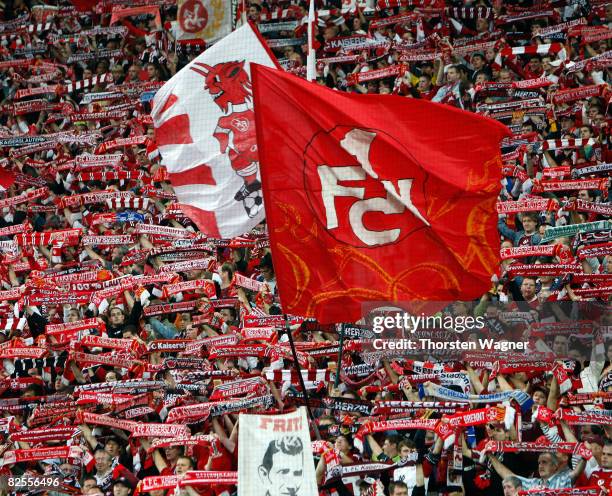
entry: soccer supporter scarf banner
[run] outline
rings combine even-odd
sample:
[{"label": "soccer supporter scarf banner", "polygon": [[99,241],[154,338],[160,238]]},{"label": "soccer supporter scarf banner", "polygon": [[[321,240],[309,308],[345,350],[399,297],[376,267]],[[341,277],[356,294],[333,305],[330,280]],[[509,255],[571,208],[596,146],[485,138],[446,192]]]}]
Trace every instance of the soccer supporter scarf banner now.
[{"label": "soccer supporter scarf banner", "polygon": [[3,456],[2,461],[0,461],[0,465],[11,465],[31,461],[37,461],[55,458],[67,459],[69,458],[79,462],[82,455],[82,450],[76,446],[63,446],[59,447],[24,449],[19,449],[6,452]]},{"label": "soccer supporter scarf banner", "polygon": [[533,403],[529,395],[520,390],[514,390],[482,395],[473,395],[465,393],[460,393],[450,389],[434,384],[426,386],[419,385],[419,395],[426,395],[431,396],[448,401],[465,401],[473,404],[484,403],[494,403],[508,401],[512,399],[517,401],[521,407],[521,409],[525,411],[529,409]]},{"label": "soccer supporter scarf banner", "polygon": [[271,245],[283,309],[294,314],[315,317],[321,324],[359,320],[363,301],[470,299],[486,291],[499,262],[499,241],[495,208],[501,167],[499,143],[510,132],[503,126],[487,118],[444,106],[394,96],[354,95],[331,91],[287,74],[257,65],[252,67],[259,152]]},{"label": "soccer supporter scarf banner", "polygon": [[602,488],[598,487],[581,487],[579,488],[569,488],[547,489],[534,489],[526,491],[520,491],[516,494],[520,496],[602,496]]},{"label": "soccer supporter scarf banner", "polygon": [[300,407],[294,412],[283,415],[253,415],[241,414],[239,418],[240,430],[238,453],[238,496],[260,496],[264,494],[300,494],[300,496],[318,496],[318,492],[308,423],[305,407]]},{"label": "soccer supporter scarf banner", "polygon": [[264,219],[262,201],[249,65],[253,62],[274,68],[274,57],[270,54],[253,27],[247,24],[224,38],[195,59],[165,84],[154,97],[152,114],[157,144],[182,210],[205,234],[218,238],[230,238],[247,232]]},{"label": "soccer supporter scarf banner", "polygon": [[554,414],[555,419],[561,420],[570,425],[609,425],[612,421],[612,410],[597,410],[589,412],[582,412],[578,413],[567,409],[560,409]]},{"label": "soccer supporter scarf banner", "polygon": [[557,210],[558,206],[554,200],[545,198],[528,198],[528,199],[516,201],[512,201],[498,202],[496,206],[498,213],[514,213],[532,211],[548,211]]},{"label": "soccer supporter scarf banner", "polygon": [[394,419],[396,420],[375,421],[360,427],[354,438],[355,446],[359,451],[363,451],[363,441],[366,435],[373,433],[382,432],[389,430],[396,430],[400,431],[407,430],[434,430],[440,421],[436,419]]},{"label": "soccer supporter scarf banner", "polygon": [[488,440],[483,448],[483,452],[495,453],[504,452],[556,452],[562,453],[584,455],[584,457],[590,457],[590,453],[584,448],[586,448],[582,443],[566,442],[545,443],[531,442],[505,441],[498,441]]},{"label": "soccer supporter scarf banner", "polygon": [[571,236],[582,233],[590,233],[596,231],[601,231],[610,229],[612,226],[612,222],[606,220],[604,221],[598,221],[580,224],[574,224],[550,228],[546,230],[541,240],[541,243],[545,243],[557,238]]},{"label": "soccer supporter scarf banner", "polygon": [[560,51],[564,48],[562,43],[553,43],[551,44],[546,44],[526,46],[516,47],[507,47],[503,48],[500,52],[501,56],[522,55],[539,54],[545,54],[556,53]]},{"label": "soccer supporter scarf banner", "polygon": [[503,260],[536,256],[543,256],[552,257],[560,251],[560,245],[552,245],[532,246],[524,246],[508,248],[504,248],[500,251],[500,255]]}]

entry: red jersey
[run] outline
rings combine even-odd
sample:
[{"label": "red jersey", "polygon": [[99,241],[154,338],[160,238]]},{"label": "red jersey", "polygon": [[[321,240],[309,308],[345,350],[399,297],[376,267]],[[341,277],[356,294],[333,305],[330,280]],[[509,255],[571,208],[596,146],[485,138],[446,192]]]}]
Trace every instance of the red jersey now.
[{"label": "red jersey", "polygon": [[612,489],[612,469],[600,469],[593,472],[589,479],[589,485],[598,486],[604,488],[610,492]]},{"label": "red jersey", "polygon": [[255,130],[255,123],[254,112],[250,109],[236,112],[220,118],[215,129],[215,135],[222,145],[222,152],[228,146],[230,150],[230,159],[234,156],[245,154],[252,155],[252,161],[257,161],[257,150]]},{"label": "red jersey", "polygon": [[[223,445],[220,445],[217,455],[216,457],[212,450],[209,450],[209,454],[212,458],[210,469],[212,471],[233,471],[237,465],[235,462],[233,454],[228,451]],[[201,495],[206,496],[221,496],[225,490],[229,492],[231,486],[225,485],[214,486],[206,489],[208,490],[200,492]],[[237,452],[237,448],[236,446],[235,452]],[[201,465],[199,462],[198,467]],[[208,463],[208,457],[206,461]]]},{"label": "red jersey", "polygon": [[160,473],[161,476],[169,476],[174,475],[175,466],[174,465],[172,466],[167,465]]}]

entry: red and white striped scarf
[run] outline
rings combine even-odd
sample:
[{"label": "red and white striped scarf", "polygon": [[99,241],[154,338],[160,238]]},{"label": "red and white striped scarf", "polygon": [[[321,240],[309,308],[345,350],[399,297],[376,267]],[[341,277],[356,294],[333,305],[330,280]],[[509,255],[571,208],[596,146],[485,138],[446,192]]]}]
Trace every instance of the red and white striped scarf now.
[{"label": "red and white striped scarf", "polygon": [[511,47],[507,47],[503,48],[500,52],[501,56],[505,57],[515,55],[525,55],[546,54],[557,53],[564,49],[564,45],[561,43],[552,43],[548,44],[532,45],[527,46]]},{"label": "red and white striped scarf", "polygon": [[24,316],[21,318],[0,318],[0,329],[6,332],[9,331],[19,330],[23,330],[27,322]]},{"label": "red and white striped scarf", "polygon": [[93,172],[81,172],[76,175],[76,181],[105,181],[128,180],[134,180],[136,179],[150,182],[150,180],[148,172],[137,170],[130,171],[120,170],[115,171]]},{"label": "red and white striped scarf", "polygon": [[586,146],[593,146],[598,142],[593,138],[575,138],[573,139],[562,139],[546,140],[542,142],[538,142],[541,150],[555,150],[569,148],[578,148]]},{"label": "red and white striped scarf", "polygon": [[149,198],[137,197],[133,197],[131,198],[119,198],[107,199],[106,201],[108,208],[114,210],[126,208],[133,209],[142,210],[146,210],[149,206]]},{"label": "red and white striped scarf", "polygon": [[112,72],[99,75],[95,75],[91,78],[67,84],[65,87],[65,91],[69,93],[91,87],[100,84],[109,83],[113,82]]},{"label": "red and white striped scarf", "polygon": [[[292,369],[289,370],[283,369],[270,370],[269,368],[266,372],[266,379],[275,382],[290,382],[294,384],[298,382],[298,375],[296,370]],[[302,376],[305,381],[328,382],[335,377],[335,373],[328,369],[310,369],[301,371]]]}]

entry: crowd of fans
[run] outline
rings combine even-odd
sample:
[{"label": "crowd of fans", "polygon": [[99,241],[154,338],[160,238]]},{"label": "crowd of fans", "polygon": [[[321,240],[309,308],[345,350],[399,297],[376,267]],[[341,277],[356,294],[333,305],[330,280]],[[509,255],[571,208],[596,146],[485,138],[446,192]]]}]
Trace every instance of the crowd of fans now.
[{"label": "crowd of fans", "polygon": [[[13,173],[15,182],[0,195],[0,359],[0,492],[129,496],[138,491],[160,496],[181,493],[222,496],[236,493],[236,484],[186,483],[189,471],[236,472],[240,411],[278,413],[307,403],[314,418],[311,426],[318,484],[322,495],[440,495],[603,494],[612,490],[612,338],[608,305],[612,284],[612,239],[608,110],[612,3],[596,0],[441,1],[437,0],[317,1],[317,83],[342,91],[421,98],[487,115],[508,125],[514,136],[502,142],[502,184],[498,209],[503,263],[480,301],[458,303],[443,311],[450,315],[485,317],[484,337],[529,340],[533,353],[478,351],[443,360],[369,348],[372,336],[367,326],[322,326],[310,320],[282,314],[265,225],[232,240],[207,239],[179,210],[156,148],[149,104],[156,89],[202,51],[202,44],[175,41],[177,5],[169,0],[98,2],[93,11],[83,13],[65,1],[53,6],[30,0],[5,0],[0,23],[0,78],[3,95],[0,134],[0,167]],[[283,68],[305,76],[307,2],[253,0],[237,6],[236,21],[257,23]],[[137,12],[110,25],[112,8],[154,6],[161,14]],[[451,338],[477,342],[479,337],[466,331]],[[346,331],[343,356],[338,356],[340,331]],[[280,484],[285,494],[300,495],[299,488]],[[44,475],[60,486],[38,487]],[[288,345],[290,334],[297,349],[297,364]]]}]

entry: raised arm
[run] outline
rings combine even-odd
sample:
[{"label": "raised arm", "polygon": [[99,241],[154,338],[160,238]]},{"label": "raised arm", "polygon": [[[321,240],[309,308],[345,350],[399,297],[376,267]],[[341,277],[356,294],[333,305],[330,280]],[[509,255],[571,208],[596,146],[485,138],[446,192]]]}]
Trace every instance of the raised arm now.
[{"label": "raised arm", "polygon": [[501,462],[494,456],[488,453],[487,457],[493,467],[498,474],[503,480],[507,477],[514,476],[516,475],[510,470]]},{"label": "raised arm", "polygon": [[94,450],[97,448],[99,443],[93,434],[91,430],[87,424],[83,423],[79,427],[83,435],[90,447]]}]

